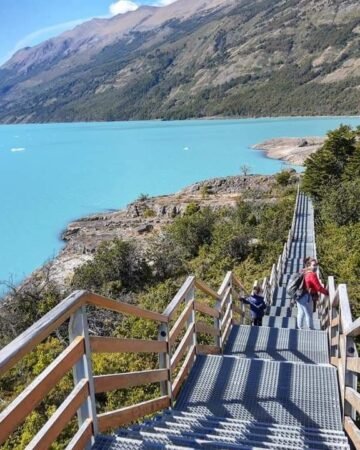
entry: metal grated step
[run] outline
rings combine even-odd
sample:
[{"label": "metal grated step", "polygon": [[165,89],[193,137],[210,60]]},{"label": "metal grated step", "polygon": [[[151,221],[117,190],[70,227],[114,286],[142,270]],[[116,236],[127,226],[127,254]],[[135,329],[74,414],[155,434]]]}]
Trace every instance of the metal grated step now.
[{"label": "metal grated step", "polygon": [[336,369],[328,366],[282,362],[276,362],[265,360],[215,356],[198,356],[195,364],[176,404],[176,410],[186,410],[200,414],[210,415],[270,423],[279,423],[284,425],[341,430],[340,404],[337,387]]},{"label": "metal grated step", "polygon": [[297,313],[297,311],[296,307],[291,308],[290,306],[285,307],[271,306],[267,308],[266,314],[270,316],[292,317],[296,317]]},{"label": "metal grated step", "polygon": [[[264,316],[262,322],[263,326],[279,328],[285,328],[296,329],[297,327],[296,318],[294,317],[289,317],[269,316]],[[321,326],[320,321],[316,316],[315,312],[313,321],[314,325],[314,330],[321,330]]]},{"label": "metal grated step", "polygon": [[208,433],[204,428],[197,432],[192,429],[187,429],[183,427],[177,429],[174,427],[170,429],[164,424],[163,426],[153,426],[149,425],[140,427],[136,430],[125,432],[125,437],[142,438],[145,442],[154,443],[161,443],[166,445],[179,444],[191,445],[191,448],[222,448],[222,449],[251,447],[274,449],[285,448],[291,450],[306,449],[331,449],[348,448],[347,442],[341,442],[321,441],[321,435],[319,440],[311,436],[294,437],[287,435],[278,436],[266,435],[260,435],[248,433],[240,433],[220,431],[220,434],[216,434],[213,429],[210,428]]},{"label": "metal grated step", "polygon": [[328,344],[326,332],[322,331],[297,330],[284,328],[256,327],[242,325],[240,326],[234,326],[230,333],[224,352],[224,354],[247,358],[254,358],[267,359],[277,361],[290,361],[302,363],[329,364]]},{"label": "metal grated step", "polygon": [[304,433],[316,434],[333,436],[337,439],[339,438],[344,439],[344,432],[339,430],[333,430],[318,428],[312,428],[301,426],[293,426],[275,423],[266,423],[255,421],[243,420],[231,418],[225,418],[212,415],[200,415],[192,412],[184,411],[180,411],[168,409],[154,418],[155,421],[165,421],[172,420],[178,423],[188,423],[207,424],[216,427],[222,427],[226,429],[238,430],[239,429],[253,429],[257,432],[265,429],[273,431],[275,433],[287,433],[300,435]]},{"label": "metal grated step", "polygon": [[285,285],[284,287],[277,287],[275,290],[273,298],[272,305],[278,307],[290,307],[290,300],[291,300],[288,294],[287,293]]},{"label": "metal grated step", "polygon": [[291,258],[295,257],[298,258],[302,258],[304,259],[309,256],[311,257],[314,256],[314,247],[313,243],[306,243],[306,241],[302,242],[293,242],[290,247],[289,254],[288,256]]}]

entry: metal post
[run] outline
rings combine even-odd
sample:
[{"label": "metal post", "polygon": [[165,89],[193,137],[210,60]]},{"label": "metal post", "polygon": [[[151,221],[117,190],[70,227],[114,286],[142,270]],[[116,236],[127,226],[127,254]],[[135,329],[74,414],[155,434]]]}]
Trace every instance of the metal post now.
[{"label": "metal post", "polygon": [[[193,306],[191,314],[187,322],[187,328],[193,326],[193,332],[192,343],[195,347],[196,349],[197,341],[197,337],[195,327],[196,319],[194,306]],[[189,289],[188,293],[185,299],[185,303],[186,305],[195,300],[195,289],[194,284],[191,289]]]},{"label": "metal post", "polygon": [[[220,310],[221,302],[220,300],[216,300],[215,309],[219,312],[219,316],[217,319],[215,316],[214,321],[214,326],[219,333],[219,335],[217,336],[215,336],[215,345],[220,348],[220,349],[222,353],[222,345],[223,347],[221,332],[221,312]],[[225,291],[226,290],[222,291],[225,292]]]},{"label": "metal post", "polygon": [[[345,385],[350,387],[357,391],[358,375],[352,372],[347,370],[347,367],[345,367]],[[347,357],[358,357],[358,354],[354,340],[352,337],[348,337],[347,340],[346,345]],[[351,406],[347,401],[345,404],[345,415],[351,416],[354,421],[357,419],[357,414],[356,409]]]},{"label": "metal post", "polygon": [[85,353],[73,368],[73,376],[75,385],[79,383],[84,378],[88,380],[89,390],[89,394],[86,400],[77,412],[79,426],[80,428],[87,419],[91,419],[93,427],[93,436],[91,442],[86,446],[86,450],[90,449],[94,443],[95,437],[98,433],[98,427],[96,409],[95,394],[91,358],[91,352],[86,311],[86,307],[82,305],[71,317],[69,325],[69,337],[71,343],[77,336],[83,336],[85,345]]},{"label": "metal post", "polygon": [[160,384],[161,396],[169,396],[171,406],[173,406],[172,382],[171,363],[171,349],[169,339],[169,327],[167,323],[162,323],[159,328],[158,340],[167,342],[167,349],[166,353],[159,353],[159,369],[168,369],[168,378],[166,381],[162,381]]}]

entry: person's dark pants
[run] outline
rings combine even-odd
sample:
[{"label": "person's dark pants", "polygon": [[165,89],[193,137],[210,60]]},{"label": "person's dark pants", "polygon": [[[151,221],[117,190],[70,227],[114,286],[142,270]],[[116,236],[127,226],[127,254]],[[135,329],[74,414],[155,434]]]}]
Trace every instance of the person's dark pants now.
[{"label": "person's dark pants", "polygon": [[252,321],[252,325],[255,326],[262,326],[262,318],[253,318]]}]

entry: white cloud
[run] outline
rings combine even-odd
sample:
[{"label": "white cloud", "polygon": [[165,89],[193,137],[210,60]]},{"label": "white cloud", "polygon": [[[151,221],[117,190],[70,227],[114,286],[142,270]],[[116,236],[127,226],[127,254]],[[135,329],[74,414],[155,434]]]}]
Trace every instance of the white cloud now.
[{"label": "white cloud", "polygon": [[159,6],[166,6],[171,4],[175,2],[176,1],[178,0],[159,0],[157,4]]},{"label": "white cloud", "polygon": [[110,12],[112,15],[123,14],[138,9],[138,5],[132,1],[130,0],[119,0],[116,2],[111,4],[109,10],[110,8]]}]

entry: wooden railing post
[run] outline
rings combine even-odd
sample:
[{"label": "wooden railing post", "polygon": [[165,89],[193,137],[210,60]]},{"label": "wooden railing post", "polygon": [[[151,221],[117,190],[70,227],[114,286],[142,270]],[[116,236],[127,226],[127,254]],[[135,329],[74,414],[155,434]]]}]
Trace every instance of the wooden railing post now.
[{"label": "wooden railing post", "polygon": [[78,418],[79,428],[88,420],[92,420],[93,436],[91,442],[87,444],[86,449],[90,449],[92,444],[94,443],[95,437],[98,433],[98,428],[96,408],[94,383],[93,376],[91,358],[91,352],[86,311],[86,307],[82,306],[71,316],[69,326],[69,338],[71,343],[78,336],[84,336],[85,353],[73,368],[73,375],[75,387],[83,379],[87,379],[89,388],[89,394],[86,400],[78,411]]},{"label": "wooden railing post", "polygon": [[170,400],[170,405],[173,406],[172,382],[171,363],[171,348],[169,340],[169,325],[166,323],[162,323],[159,328],[159,333],[158,337],[159,341],[165,341],[167,344],[167,349],[166,353],[159,353],[159,369],[166,369],[168,372],[168,379],[160,383],[161,396],[168,396]]}]

